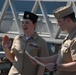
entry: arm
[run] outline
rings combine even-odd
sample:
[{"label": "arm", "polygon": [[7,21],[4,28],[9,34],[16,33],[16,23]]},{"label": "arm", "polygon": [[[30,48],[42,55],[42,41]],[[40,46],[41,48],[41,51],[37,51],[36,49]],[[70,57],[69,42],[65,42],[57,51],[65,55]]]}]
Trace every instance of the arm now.
[{"label": "arm", "polygon": [[[74,42],[71,43],[70,49],[69,47],[71,56],[72,61],[67,63],[58,64],[57,67],[58,65],[57,70],[61,71],[65,71],[69,72],[67,71],[71,72],[76,71],[76,39],[72,41]],[[51,71],[55,71],[54,70],[53,68],[55,63],[48,63],[46,66],[47,69]],[[67,57],[67,59],[68,59],[68,58]]]},{"label": "arm", "polygon": [[14,61],[14,53],[11,53],[9,49],[9,47],[11,43],[8,36],[6,35],[5,35],[2,41],[2,46],[5,52],[7,58],[12,62]]},{"label": "arm", "polygon": [[14,53],[11,53],[9,49],[6,47],[7,48],[3,48],[5,52],[7,58],[12,62],[14,62]]},{"label": "arm", "polygon": [[55,63],[57,59],[58,55],[59,54],[56,54],[51,56],[45,57],[35,57],[36,59],[45,64],[50,63]]},{"label": "arm", "polygon": [[[42,62],[48,64],[46,63],[54,62],[55,63],[57,58],[57,54],[49,57],[38,57],[39,59],[38,60]],[[37,75],[43,75],[45,70],[45,67],[41,66],[40,66],[38,70],[38,71]],[[54,65],[54,64],[53,63],[53,65]]]},{"label": "arm", "polygon": [[73,40],[70,46],[70,52],[72,61],[68,63],[59,64],[58,66],[58,70],[63,71],[70,71],[71,72],[76,71],[76,38],[74,39]]},{"label": "arm", "polygon": [[[76,61],[73,62],[62,64],[57,65],[57,70],[59,71],[63,71],[72,72],[76,71]],[[54,67],[55,63],[48,63],[46,66],[46,68],[50,71],[54,71]]]},{"label": "arm", "polygon": [[70,71],[71,72],[76,71],[76,38],[74,39],[73,40],[70,47],[70,51],[72,62],[66,63],[59,65],[59,70],[63,71],[61,70],[66,71]]},{"label": "arm", "polygon": [[64,64],[58,65],[58,70],[63,71],[70,71],[71,72],[76,71],[76,61],[72,62]]}]

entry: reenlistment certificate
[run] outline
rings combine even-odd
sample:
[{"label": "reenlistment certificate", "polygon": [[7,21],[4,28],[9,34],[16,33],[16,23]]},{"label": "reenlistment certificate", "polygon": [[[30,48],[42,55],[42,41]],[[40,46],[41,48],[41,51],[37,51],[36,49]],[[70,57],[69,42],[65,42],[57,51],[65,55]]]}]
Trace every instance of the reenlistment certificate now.
[{"label": "reenlistment certificate", "polygon": [[31,59],[35,61],[40,65],[45,67],[45,64],[44,64],[36,59],[27,52],[27,49],[25,52]]}]

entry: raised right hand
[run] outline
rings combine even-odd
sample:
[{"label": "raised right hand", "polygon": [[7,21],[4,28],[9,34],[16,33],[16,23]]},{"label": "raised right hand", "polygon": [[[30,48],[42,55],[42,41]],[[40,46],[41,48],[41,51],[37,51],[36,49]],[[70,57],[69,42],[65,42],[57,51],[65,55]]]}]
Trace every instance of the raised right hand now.
[{"label": "raised right hand", "polygon": [[2,47],[4,48],[8,48],[10,45],[11,44],[10,41],[9,37],[6,35],[4,35],[2,42]]}]

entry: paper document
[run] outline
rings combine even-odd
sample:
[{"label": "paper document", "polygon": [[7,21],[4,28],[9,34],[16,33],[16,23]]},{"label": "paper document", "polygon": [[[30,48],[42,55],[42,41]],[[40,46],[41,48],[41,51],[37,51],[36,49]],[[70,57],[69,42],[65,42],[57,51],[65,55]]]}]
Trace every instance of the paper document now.
[{"label": "paper document", "polygon": [[35,61],[36,61],[39,65],[44,66],[46,65],[42,63],[29,54],[26,50],[25,52],[29,57]]}]

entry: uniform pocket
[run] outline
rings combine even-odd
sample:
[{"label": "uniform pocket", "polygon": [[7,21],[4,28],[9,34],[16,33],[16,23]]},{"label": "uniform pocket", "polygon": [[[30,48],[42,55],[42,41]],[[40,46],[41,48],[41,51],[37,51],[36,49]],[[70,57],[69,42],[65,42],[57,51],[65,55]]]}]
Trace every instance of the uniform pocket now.
[{"label": "uniform pocket", "polygon": [[70,40],[68,40],[63,43],[65,44],[63,44],[61,49],[63,53],[67,53],[68,52],[72,41]]},{"label": "uniform pocket", "polygon": [[72,41],[71,40],[67,40],[67,42],[66,40],[62,46],[61,51],[62,57],[64,62],[68,62],[71,61],[71,57],[70,50],[70,46]]}]

